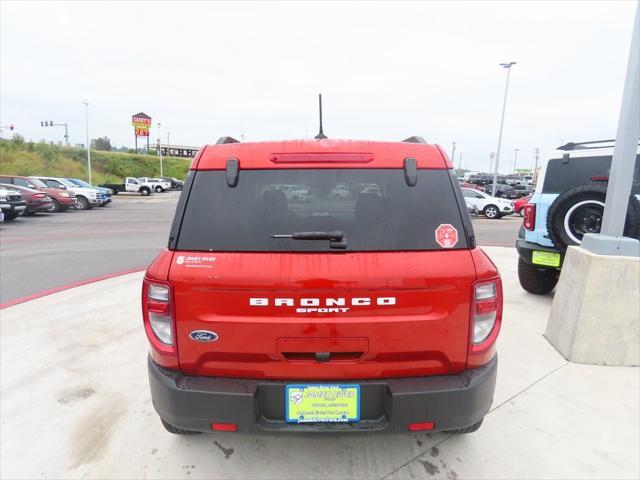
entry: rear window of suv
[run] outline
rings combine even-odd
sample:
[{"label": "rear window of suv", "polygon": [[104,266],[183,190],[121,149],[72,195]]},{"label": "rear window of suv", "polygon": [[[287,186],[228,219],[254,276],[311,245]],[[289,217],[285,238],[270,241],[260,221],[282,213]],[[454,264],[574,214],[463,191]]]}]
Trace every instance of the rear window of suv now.
[{"label": "rear window of suv", "polygon": [[440,224],[449,224],[458,230],[458,240],[453,249],[468,248],[460,209],[448,170],[418,170],[418,182],[413,188],[407,185],[402,169],[275,169],[271,170],[240,170],[238,186],[230,188],[227,184],[225,171],[195,171],[175,247],[179,250],[206,251],[275,252],[331,251],[328,240],[294,240],[286,238],[272,238],[271,234],[289,234],[300,232],[341,230],[345,233],[348,251],[428,250],[441,248],[436,241],[435,232]]},{"label": "rear window of suv", "polygon": [[[542,193],[560,193],[571,188],[590,182],[592,177],[609,176],[611,165],[612,155],[604,156],[576,157],[550,159],[548,163],[543,186]],[[640,181],[640,154],[636,158],[633,182],[637,185]]]}]

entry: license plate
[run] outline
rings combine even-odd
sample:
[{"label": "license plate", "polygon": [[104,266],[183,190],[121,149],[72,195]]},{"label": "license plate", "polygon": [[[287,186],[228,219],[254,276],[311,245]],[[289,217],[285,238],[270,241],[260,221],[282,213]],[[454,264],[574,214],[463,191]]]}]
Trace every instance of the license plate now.
[{"label": "license plate", "polygon": [[561,256],[559,253],[544,251],[540,251],[534,250],[532,254],[532,263],[538,265],[554,267],[559,267],[560,265]]},{"label": "license plate", "polygon": [[299,384],[286,386],[286,422],[291,423],[299,423],[322,422],[330,423],[343,422],[356,422],[360,420],[360,385],[349,385]]}]

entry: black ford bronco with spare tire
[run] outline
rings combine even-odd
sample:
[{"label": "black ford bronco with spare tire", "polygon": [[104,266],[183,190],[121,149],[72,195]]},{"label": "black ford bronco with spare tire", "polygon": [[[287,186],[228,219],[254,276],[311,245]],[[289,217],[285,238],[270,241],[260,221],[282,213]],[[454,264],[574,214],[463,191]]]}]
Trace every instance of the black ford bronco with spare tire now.
[{"label": "black ford bronco with spare tire", "polygon": [[[523,289],[533,294],[547,294],[553,290],[558,280],[564,256],[568,246],[581,244],[583,236],[588,233],[600,233],[613,151],[613,140],[576,143],[569,143],[558,148],[546,163],[538,180],[535,193],[524,208],[523,225],[520,230],[516,244],[519,256],[518,263],[518,278]],[[637,154],[631,195],[629,200],[624,231],[625,236],[640,239],[640,163]]]}]

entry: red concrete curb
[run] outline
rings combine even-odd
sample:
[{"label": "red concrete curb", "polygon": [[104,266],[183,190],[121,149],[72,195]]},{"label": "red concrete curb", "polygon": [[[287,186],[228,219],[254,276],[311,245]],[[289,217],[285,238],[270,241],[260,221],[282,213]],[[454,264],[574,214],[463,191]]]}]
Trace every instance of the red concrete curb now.
[{"label": "red concrete curb", "polygon": [[19,298],[0,304],[0,310],[36,299],[56,293],[78,287],[97,282],[121,276],[146,270],[146,266],[127,270],[95,277],[88,279],[75,282],[65,285],[42,291],[34,294]]}]

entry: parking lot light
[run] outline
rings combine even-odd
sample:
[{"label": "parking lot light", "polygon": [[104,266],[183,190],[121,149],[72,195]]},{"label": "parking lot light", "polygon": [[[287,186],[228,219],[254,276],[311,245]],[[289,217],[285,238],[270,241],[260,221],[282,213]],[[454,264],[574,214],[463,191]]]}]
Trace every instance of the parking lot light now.
[{"label": "parking lot light", "polygon": [[89,102],[85,98],[82,102],[85,106],[85,117],[86,139],[87,160],[88,176],[88,183],[92,185],[91,162],[91,156],[90,151],[91,147],[89,139],[89,129],[88,114],[88,110]]},{"label": "parking lot light", "polygon": [[496,193],[498,172],[502,138],[505,115],[508,90],[509,85],[510,71],[511,67],[517,63],[515,62],[511,62],[507,63],[501,63],[500,66],[506,69],[507,73],[504,96],[500,127],[499,132],[498,144],[497,148],[493,182],[492,191],[492,196],[495,196]]}]

